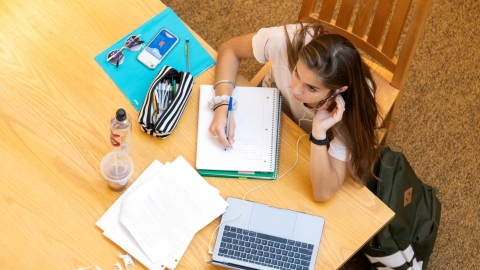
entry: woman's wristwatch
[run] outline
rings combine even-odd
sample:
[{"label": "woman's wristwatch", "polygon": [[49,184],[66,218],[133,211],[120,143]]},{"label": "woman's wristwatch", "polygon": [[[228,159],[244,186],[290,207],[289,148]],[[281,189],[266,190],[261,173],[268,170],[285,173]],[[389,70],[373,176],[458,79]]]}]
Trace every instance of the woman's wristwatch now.
[{"label": "woman's wristwatch", "polygon": [[322,140],[318,140],[313,137],[312,133],[310,133],[310,140],[313,144],[322,146],[324,145],[328,145],[329,142],[328,137],[327,135],[326,138]]}]

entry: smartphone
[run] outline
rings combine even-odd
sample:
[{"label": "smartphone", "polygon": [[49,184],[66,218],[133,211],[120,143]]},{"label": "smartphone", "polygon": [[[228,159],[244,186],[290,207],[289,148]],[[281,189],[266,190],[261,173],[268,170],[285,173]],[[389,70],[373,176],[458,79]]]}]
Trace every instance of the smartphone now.
[{"label": "smartphone", "polygon": [[173,48],[178,42],[179,38],[166,28],[162,28],[147,46],[141,51],[137,57],[138,61],[139,61],[150,69],[155,69],[162,60]]},{"label": "smartphone", "polygon": [[[340,93],[340,89],[336,89],[334,93],[331,96],[324,100],[320,101],[317,105],[315,109],[317,111],[323,108],[328,101],[332,99],[335,99]],[[330,111],[336,106],[336,102],[334,100],[333,103],[326,109]]]}]

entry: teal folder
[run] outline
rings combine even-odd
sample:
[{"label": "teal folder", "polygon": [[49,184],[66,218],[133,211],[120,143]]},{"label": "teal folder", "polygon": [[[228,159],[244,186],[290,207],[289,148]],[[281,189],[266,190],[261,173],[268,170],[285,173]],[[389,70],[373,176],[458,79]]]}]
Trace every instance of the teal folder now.
[{"label": "teal folder", "polygon": [[[150,85],[155,77],[164,65],[170,66],[180,71],[187,71],[187,61],[185,53],[185,39],[189,38],[190,64],[190,72],[194,78],[196,77],[214,65],[215,61],[170,7],[166,9],[142,25],[126,35],[122,38],[99,54],[94,58],[96,61],[111,78],[117,86],[130,101],[137,111],[140,111],[143,102],[148,91]],[[113,50],[122,48],[126,39],[132,35],[140,35],[140,38],[147,44],[153,39],[160,29],[165,27],[181,39],[178,43],[154,70],[150,70],[136,59],[141,50],[135,51],[122,50],[125,55],[125,60],[118,68],[114,65],[106,61],[108,53]]]}]

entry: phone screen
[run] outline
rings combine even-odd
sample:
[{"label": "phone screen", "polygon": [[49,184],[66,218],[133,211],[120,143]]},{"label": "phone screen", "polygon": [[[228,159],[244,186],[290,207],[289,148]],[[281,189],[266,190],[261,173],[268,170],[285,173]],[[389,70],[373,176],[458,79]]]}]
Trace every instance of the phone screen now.
[{"label": "phone screen", "polygon": [[152,42],[150,42],[146,49],[147,51],[159,60],[161,60],[164,56],[176,43],[178,39],[178,38],[166,30],[164,29],[158,34]]}]

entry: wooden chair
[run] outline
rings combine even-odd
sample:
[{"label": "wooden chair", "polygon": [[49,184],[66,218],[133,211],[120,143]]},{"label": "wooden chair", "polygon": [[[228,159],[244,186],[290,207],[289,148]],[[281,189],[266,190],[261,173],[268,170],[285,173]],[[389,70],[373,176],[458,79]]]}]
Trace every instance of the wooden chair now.
[{"label": "wooden chair", "polygon": [[[383,125],[385,129],[379,133],[379,143],[385,144],[392,134],[395,119],[400,103],[403,88],[406,82],[410,65],[412,61],[431,6],[432,0],[417,0],[414,5],[412,0],[345,0],[341,1],[333,0],[323,0],[317,13],[315,14],[316,0],[304,0],[298,17],[299,22],[309,18],[314,18],[320,20],[328,32],[342,35],[347,38],[360,50],[365,54],[364,60],[371,68],[373,76],[378,88],[376,98],[383,116]],[[271,65],[266,65],[250,82],[256,86],[269,69]],[[338,11],[337,20],[333,19],[335,11]]]}]

